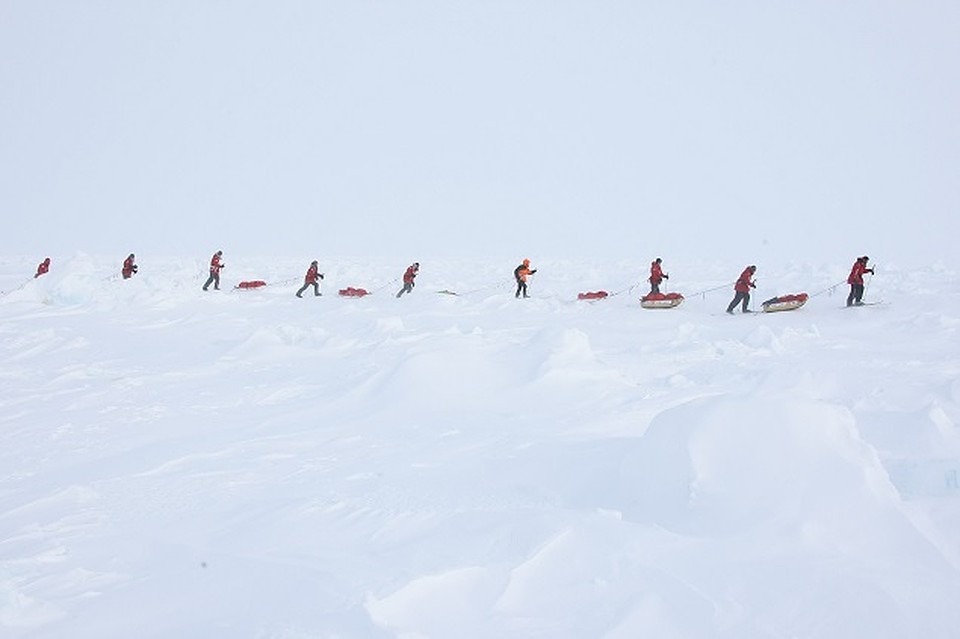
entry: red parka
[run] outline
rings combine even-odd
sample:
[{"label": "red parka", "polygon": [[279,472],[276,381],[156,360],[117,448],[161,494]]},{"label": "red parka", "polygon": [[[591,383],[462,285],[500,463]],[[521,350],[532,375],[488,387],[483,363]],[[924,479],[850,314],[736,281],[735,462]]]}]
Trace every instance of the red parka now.
[{"label": "red parka", "polygon": [[652,284],[658,285],[663,282],[664,276],[660,263],[656,261],[651,263],[650,277],[648,281]]},{"label": "red parka", "polygon": [[211,260],[210,267],[210,273],[215,275],[219,274],[224,265],[221,262],[221,258],[222,254],[219,250],[218,252],[214,254]]},{"label": "red parka", "polygon": [[304,283],[309,285],[317,283],[318,279],[323,279],[323,275],[318,272],[318,266],[316,262],[310,264],[310,266],[305,274]]},{"label": "red parka", "polygon": [[412,284],[414,280],[418,273],[419,265],[418,263],[414,263],[408,267],[403,275],[403,280],[404,284]]},{"label": "red parka", "polygon": [[867,268],[867,262],[861,258],[857,258],[859,259],[854,263],[847,281],[848,284],[857,285],[864,285],[863,275],[868,272],[872,274],[874,270]]},{"label": "red parka", "polygon": [[735,284],[735,291],[738,292],[745,293],[749,292],[750,288],[755,288],[755,284],[751,280],[756,268],[755,266],[748,266],[741,274]]},{"label": "red parka", "polygon": [[45,260],[41,262],[38,266],[37,271],[35,275],[35,278],[39,277],[44,274],[46,274],[49,270],[50,262],[50,258],[45,258]]},{"label": "red parka", "polygon": [[138,270],[137,266],[134,262],[135,258],[133,254],[131,254],[124,260],[122,268],[122,275],[124,279],[129,278]]}]

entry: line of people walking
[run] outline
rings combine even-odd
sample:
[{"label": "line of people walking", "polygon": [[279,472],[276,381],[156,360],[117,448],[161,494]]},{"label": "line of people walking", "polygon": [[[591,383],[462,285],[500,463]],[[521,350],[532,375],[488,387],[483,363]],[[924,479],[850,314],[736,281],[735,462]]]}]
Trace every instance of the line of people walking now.
[{"label": "line of people walking", "polygon": [[[847,279],[850,289],[846,302],[847,306],[862,306],[865,287],[864,274],[874,274],[874,269],[868,266],[870,256],[861,256],[856,258]],[[728,305],[726,312],[731,315],[739,304],[743,313],[749,313],[750,291],[756,288],[755,274],[757,270],[757,265],[749,265],[741,273],[734,284],[734,297]],[[537,271],[527,257],[514,270],[513,275],[517,286],[515,298],[528,298],[528,282]],[[319,271],[318,260],[313,260],[306,271],[303,284],[296,292],[295,296],[301,299],[304,292],[312,286],[315,296],[321,296],[320,281],[324,279],[324,274]],[[220,290],[220,272],[225,267],[222,250],[217,250],[211,258],[208,277],[201,289],[207,292],[212,283],[214,290]],[[660,295],[660,285],[670,277],[663,269],[662,258],[658,257],[651,262],[649,278],[650,295]],[[402,275],[402,287],[396,294],[397,299],[413,291],[420,267],[419,261],[408,266]],[[122,263],[121,272],[123,279],[130,279],[139,270],[134,253],[130,253]],[[48,273],[51,266],[51,258],[47,257],[39,263],[34,278],[38,278]]]}]

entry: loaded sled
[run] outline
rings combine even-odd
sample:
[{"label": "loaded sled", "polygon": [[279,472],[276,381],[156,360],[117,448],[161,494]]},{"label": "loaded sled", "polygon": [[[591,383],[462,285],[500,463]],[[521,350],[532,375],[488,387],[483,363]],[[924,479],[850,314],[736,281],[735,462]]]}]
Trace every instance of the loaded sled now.
[{"label": "loaded sled", "polygon": [[235,288],[242,289],[251,289],[263,287],[267,285],[266,281],[260,280],[250,280],[246,281],[242,281],[237,284]]},{"label": "loaded sled", "polygon": [[578,300],[594,300],[607,298],[609,294],[603,290],[592,292],[579,293],[577,297]]},{"label": "loaded sled", "polygon": [[663,309],[674,308],[683,302],[684,298],[681,294],[675,292],[665,293],[647,294],[640,299],[640,304],[642,308],[651,309]]},{"label": "loaded sled", "polygon": [[763,302],[761,306],[763,312],[775,312],[796,310],[804,305],[807,301],[809,297],[807,293],[799,293],[795,294],[775,297]]}]

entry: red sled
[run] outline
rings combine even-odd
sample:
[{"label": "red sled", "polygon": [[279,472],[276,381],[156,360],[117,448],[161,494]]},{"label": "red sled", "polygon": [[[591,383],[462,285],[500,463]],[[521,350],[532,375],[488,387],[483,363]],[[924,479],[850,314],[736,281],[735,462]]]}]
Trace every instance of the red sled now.
[{"label": "red sled", "polygon": [[590,300],[605,299],[609,294],[605,291],[601,290],[599,291],[582,293],[578,294],[577,299],[580,300]]},{"label": "red sled", "polygon": [[347,288],[338,290],[339,296],[352,297],[362,297],[367,295],[370,293],[368,291],[362,288],[347,287]]},{"label": "red sled", "polygon": [[763,312],[774,312],[795,310],[803,306],[807,301],[809,297],[807,293],[799,293],[788,295],[775,297],[763,302],[761,306]]},{"label": "red sled", "polygon": [[675,292],[648,294],[641,298],[640,302],[641,308],[652,309],[663,309],[674,308],[683,302],[684,298],[681,294]]},{"label": "red sled", "polygon": [[250,289],[262,287],[267,285],[266,281],[258,280],[253,280],[251,281],[242,281],[235,287],[241,289]]}]

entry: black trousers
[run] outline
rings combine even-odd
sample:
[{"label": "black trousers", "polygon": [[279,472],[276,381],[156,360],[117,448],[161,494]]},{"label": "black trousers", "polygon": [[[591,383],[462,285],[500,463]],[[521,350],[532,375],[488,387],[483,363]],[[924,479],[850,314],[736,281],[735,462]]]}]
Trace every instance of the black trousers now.
[{"label": "black trousers", "polygon": [[656,282],[651,282],[651,289],[650,294],[659,294],[660,292],[659,286],[659,282],[655,283]]},{"label": "black trousers", "polygon": [[848,296],[846,303],[847,306],[851,306],[855,304],[861,304],[862,297],[864,293],[864,284],[851,284],[851,290]]},{"label": "black trousers", "polygon": [[515,296],[519,298],[522,292],[522,297],[528,297],[527,292],[527,286],[525,281],[518,279],[517,282],[518,283],[517,290]]},{"label": "black trousers", "polygon": [[219,290],[220,277],[219,273],[211,272],[206,282],[203,286],[203,290],[207,290],[211,283],[213,283],[215,290]]},{"label": "black trousers", "polygon": [[737,291],[734,298],[728,306],[727,311],[728,313],[732,313],[737,304],[742,301],[742,312],[747,312],[750,298],[750,294],[747,292],[741,292]]},{"label": "black trousers", "polygon": [[311,286],[315,287],[314,288],[314,296],[320,296],[321,294],[319,290],[319,286],[317,282],[313,282],[311,283],[306,283],[297,291],[296,296],[301,298],[302,293]]}]

